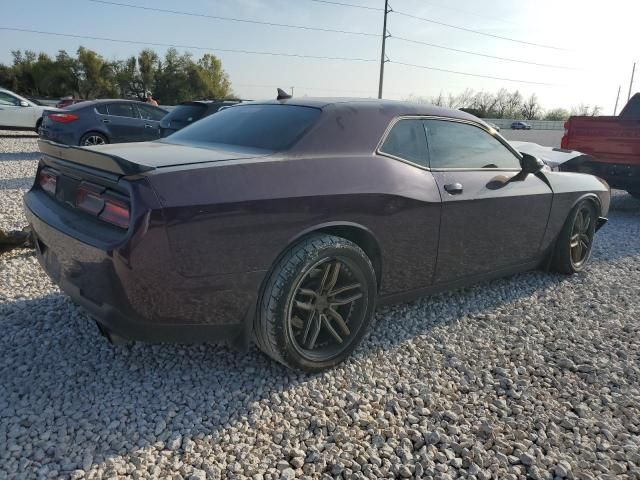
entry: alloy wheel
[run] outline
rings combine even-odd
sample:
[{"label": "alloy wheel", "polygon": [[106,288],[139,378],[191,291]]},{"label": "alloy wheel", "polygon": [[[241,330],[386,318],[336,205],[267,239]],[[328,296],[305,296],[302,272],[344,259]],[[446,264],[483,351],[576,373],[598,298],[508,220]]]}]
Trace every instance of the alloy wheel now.
[{"label": "alloy wheel", "polygon": [[91,135],[86,138],[84,142],[84,146],[90,146],[103,145],[106,143],[104,138],[98,135]]},{"label": "alloy wheel", "polygon": [[296,286],[287,311],[287,322],[293,345],[299,354],[311,360],[320,361],[327,360],[338,355],[346,349],[357,335],[365,319],[368,303],[364,277],[357,267],[345,259],[331,258],[324,259],[317,263],[301,278]]},{"label": "alloy wheel", "polygon": [[592,219],[592,213],[588,206],[582,206],[578,211],[575,218],[570,239],[571,262],[575,268],[580,268],[588,258],[590,253],[593,238],[591,225]]}]

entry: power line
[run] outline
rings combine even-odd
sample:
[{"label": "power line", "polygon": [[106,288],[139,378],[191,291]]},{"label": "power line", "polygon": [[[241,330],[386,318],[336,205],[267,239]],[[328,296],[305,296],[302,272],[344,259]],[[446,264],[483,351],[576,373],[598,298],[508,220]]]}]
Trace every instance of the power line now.
[{"label": "power line", "polygon": [[423,45],[436,48],[472,55],[488,58],[511,62],[526,64],[543,67],[570,70],[581,70],[577,68],[550,64],[540,63],[504,57],[496,56],[465,50],[459,49],[412,39],[390,35],[390,38],[406,42]]},{"label": "power line", "polygon": [[560,86],[562,85],[539,82],[535,82],[526,80],[522,80],[499,77],[471,73],[438,68],[402,62],[394,61],[389,61],[390,63],[394,63],[400,65],[443,72],[467,76],[483,78],[517,83],[538,85],[551,86]]},{"label": "power line", "polygon": [[336,6],[356,8],[374,11],[384,11],[384,9],[382,8],[373,7],[355,4],[338,2],[334,1],[324,0],[308,0],[313,2],[332,5]]},{"label": "power line", "polygon": [[365,32],[352,31],[308,26],[270,22],[213,15],[190,12],[143,6],[105,0],[85,0],[94,3],[150,11],[178,15],[203,18],[216,20],[263,25],[275,27],[288,28],[302,30],[306,30],[354,35],[377,37],[377,34]]},{"label": "power line", "polygon": [[297,54],[278,52],[245,50],[235,49],[226,49],[210,47],[164,43],[119,39],[105,37],[70,34],[10,27],[4,27],[0,26],[0,30],[21,32],[55,36],[84,39],[130,44],[175,48],[199,50],[206,51],[236,53],[273,56],[293,57],[298,58],[363,62],[377,62],[377,59],[372,59],[352,57],[345,57],[323,56]]},{"label": "power line", "polygon": [[410,18],[435,24],[449,28],[485,36],[502,40],[544,48],[565,51],[569,50],[561,47],[553,46],[520,40],[479,31],[442,22],[431,19],[430,18],[422,17],[396,10],[392,10],[393,13]]}]

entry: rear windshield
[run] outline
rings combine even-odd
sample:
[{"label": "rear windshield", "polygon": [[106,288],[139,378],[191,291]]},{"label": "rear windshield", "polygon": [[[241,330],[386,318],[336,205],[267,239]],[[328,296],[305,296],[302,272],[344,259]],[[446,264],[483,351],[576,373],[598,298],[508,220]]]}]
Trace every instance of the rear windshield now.
[{"label": "rear windshield", "polygon": [[276,105],[246,105],[236,106],[224,109],[189,126],[172,135],[164,141],[172,143],[187,144],[195,144],[215,146],[234,146],[271,151],[281,151],[289,148],[306,133],[321,115],[321,109],[309,107],[275,104]]},{"label": "rear windshield", "polygon": [[170,121],[189,122],[193,121],[197,119],[203,114],[206,109],[206,106],[201,104],[187,104],[185,105],[178,105],[170,112],[164,117],[165,120]]}]

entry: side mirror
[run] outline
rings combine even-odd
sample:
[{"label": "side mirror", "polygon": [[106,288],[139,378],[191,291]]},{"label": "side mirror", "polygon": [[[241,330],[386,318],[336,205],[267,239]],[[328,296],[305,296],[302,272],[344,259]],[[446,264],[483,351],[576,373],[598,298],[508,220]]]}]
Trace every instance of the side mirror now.
[{"label": "side mirror", "polygon": [[28,107],[31,105],[26,101],[24,100],[20,100],[19,105],[22,107]]},{"label": "side mirror", "polygon": [[525,153],[521,153],[522,157],[521,165],[522,167],[522,173],[527,174],[534,174],[538,172],[543,169],[545,165],[544,161],[532,155]]}]

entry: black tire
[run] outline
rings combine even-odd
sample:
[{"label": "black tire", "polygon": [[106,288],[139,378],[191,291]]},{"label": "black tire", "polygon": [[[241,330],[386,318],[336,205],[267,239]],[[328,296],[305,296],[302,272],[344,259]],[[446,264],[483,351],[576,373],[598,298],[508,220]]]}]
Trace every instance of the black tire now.
[{"label": "black tire", "polygon": [[[258,306],[254,327],[254,338],[259,348],[269,356],[290,368],[313,372],[320,371],[337,365],[350,355],[373,324],[377,292],[376,276],[370,259],[356,244],[343,238],[324,234],[315,234],[305,238],[287,250],[270,273]],[[349,303],[338,304],[353,298]]]},{"label": "black tire", "polygon": [[88,132],[82,136],[79,142],[79,146],[94,146],[108,144],[109,142],[108,138],[104,135],[98,132]]},{"label": "black tire", "polygon": [[[552,269],[558,272],[568,274],[573,274],[582,271],[590,258],[592,250],[594,236],[597,217],[596,208],[592,201],[584,200],[575,206],[571,211],[557,239],[554,253],[552,261]],[[588,224],[584,225],[585,220]]]},{"label": "black tire", "polygon": [[633,197],[639,200],[640,200],[640,189],[638,190],[628,190],[628,193]]},{"label": "black tire", "polygon": [[38,135],[39,134],[39,130],[41,126],[42,122],[42,118],[41,118],[37,120],[35,127],[35,131]]}]

